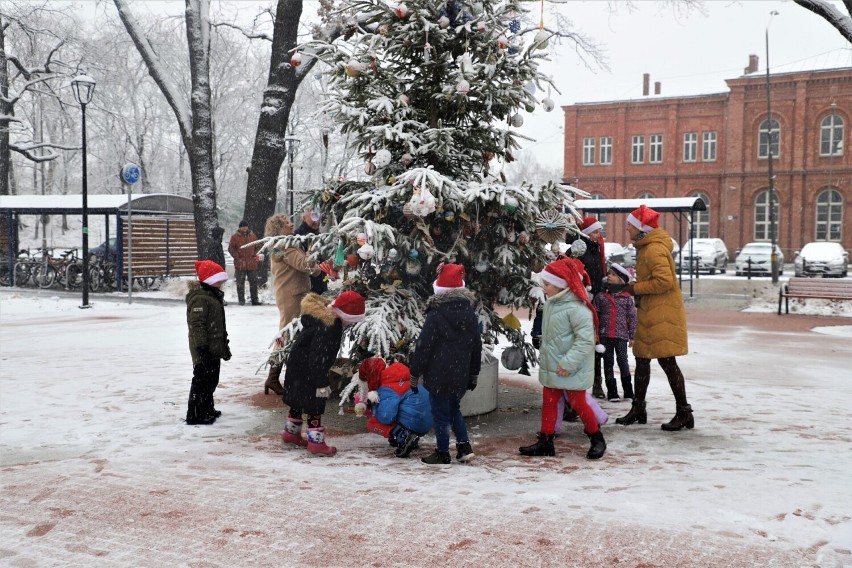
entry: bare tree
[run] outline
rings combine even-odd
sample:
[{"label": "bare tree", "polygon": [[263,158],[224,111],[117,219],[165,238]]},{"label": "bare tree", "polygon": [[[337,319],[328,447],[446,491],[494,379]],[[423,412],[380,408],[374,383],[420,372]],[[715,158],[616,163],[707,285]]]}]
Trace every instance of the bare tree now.
[{"label": "bare tree", "polygon": [[833,2],[826,0],[794,0],[795,3],[816,14],[827,21],[848,41],[852,44],[852,0],[843,0],[843,5],[845,8],[845,13]]},{"label": "bare tree", "polygon": [[176,78],[170,76],[165,62],[128,7],[126,0],[113,0],[120,18],[153,79],[163,94],[176,117],[182,141],[187,151],[192,187],[196,237],[199,254],[202,258],[209,258],[215,245],[211,236],[211,230],[218,225],[217,197],[213,156],[213,135],[210,78],[210,26],[209,0],[185,0],[185,19],[190,75],[190,89],[188,94],[179,89]]}]

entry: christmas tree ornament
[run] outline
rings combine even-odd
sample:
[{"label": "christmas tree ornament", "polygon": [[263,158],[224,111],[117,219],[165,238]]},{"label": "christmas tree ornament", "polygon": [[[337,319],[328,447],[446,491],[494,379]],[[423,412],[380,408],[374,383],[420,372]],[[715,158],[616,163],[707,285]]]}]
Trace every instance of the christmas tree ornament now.
[{"label": "christmas tree ornament", "polygon": [[351,254],[346,257],[346,264],[351,268],[357,268],[359,261],[359,257],[355,254]]},{"label": "christmas tree ornament", "polygon": [[515,371],[521,368],[524,358],[523,353],[519,347],[511,346],[504,349],[501,355],[501,362],[504,368],[510,371]]},{"label": "christmas tree ornament", "polygon": [[549,243],[554,243],[563,239],[569,225],[568,219],[560,212],[556,210],[548,210],[540,213],[535,222],[536,234],[543,241]]},{"label": "christmas tree ornament", "polygon": [[407,202],[403,205],[402,210],[403,216],[407,219],[415,219],[416,215],[413,213],[411,203]]},{"label": "christmas tree ornament", "polygon": [[436,210],[436,201],[435,199],[426,187],[419,187],[414,190],[412,197],[410,201],[412,213],[418,217],[425,217]]},{"label": "christmas tree ornament", "polygon": [[404,3],[400,3],[395,10],[396,15],[401,19],[402,19],[406,18],[409,12],[407,5]]},{"label": "christmas tree ornament", "polygon": [[461,95],[465,96],[469,93],[470,89],[470,83],[466,80],[462,79],[456,86],[456,92]]},{"label": "christmas tree ornament", "polygon": [[521,27],[521,23],[519,19],[515,18],[513,18],[509,23],[508,27],[510,31],[514,34],[516,34],[520,31]]},{"label": "christmas tree ornament", "polygon": [[541,101],[542,107],[546,112],[550,112],[555,108],[555,104],[553,100],[551,98],[547,97],[548,98],[545,98]]},{"label": "christmas tree ornament", "polygon": [[409,166],[414,161],[414,157],[410,154],[406,153],[402,155],[400,159],[401,163],[405,166]]},{"label": "christmas tree ornament", "polygon": [[523,231],[518,234],[518,244],[522,245],[526,245],[529,241],[529,234],[525,231]]},{"label": "christmas tree ornament", "polygon": [[413,276],[417,276],[421,271],[421,263],[417,260],[413,258],[408,258],[405,263],[405,270],[408,275]]},{"label": "christmas tree ornament", "polygon": [[496,46],[497,44],[498,49],[506,49],[508,46],[508,40],[506,36],[506,35],[501,33],[498,37],[496,41]]},{"label": "christmas tree ornament", "polygon": [[345,248],[343,240],[339,238],[337,250],[335,254],[334,263],[335,266],[342,266],[345,261]]},{"label": "christmas tree ornament", "polygon": [[481,273],[484,273],[488,271],[490,267],[490,263],[484,250],[479,256],[474,266],[475,270]]},{"label": "christmas tree ornament", "polygon": [[290,64],[294,67],[299,67],[302,63],[302,55],[297,51],[295,51],[291,57],[290,62]]},{"label": "christmas tree ornament", "polygon": [[379,169],[386,167],[391,162],[392,158],[390,151],[386,149],[378,150],[372,160],[373,164]]},{"label": "christmas tree ornament", "polygon": [[535,95],[536,91],[536,86],[534,82],[531,81],[524,84],[523,89],[528,93],[531,95]]},{"label": "christmas tree ornament", "polygon": [[521,127],[524,123],[524,120],[522,115],[516,113],[511,117],[510,121],[511,125],[517,128]]},{"label": "christmas tree ornament", "polygon": [[525,103],[525,108],[526,112],[531,113],[532,113],[535,111],[535,107],[533,104],[529,103],[527,103],[526,105]]},{"label": "christmas tree ornament", "polygon": [[493,152],[488,151],[486,150],[481,153],[482,157],[485,162],[489,162],[493,159],[494,155]]},{"label": "christmas tree ornament", "polygon": [[457,58],[457,63],[462,76],[472,74],[474,71],[473,63],[470,55],[467,51]]},{"label": "christmas tree ornament", "polygon": [[455,214],[454,211],[448,210],[444,212],[444,216],[443,217],[446,222],[453,222],[455,218]]},{"label": "christmas tree ornament", "polygon": [[504,207],[505,211],[511,214],[515,212],[519,205],[518,199],[512,196],[507,196],[504,202]]},{"label": "christmas tree ornament", "polygon": [[365,260],[369,260],[373,258],[375,254],[374,247],[368,243],[364,243],[357,251],[359,257]]},{"label": "christmas tree ornament", "polygon": [[390,262],[394,262],[398,260],[399,253],[398,253],[397,249],[393,248],[392,248],[388,251],[387,260]]},{"label": "christmas tree ornament", "polygon": [[571,243],[569,250],[569,255],[573,258],[580,258],[586,253],[587,249],[587,245],[583,239],[578,239]]},{"label": "christmas tree ornament", "polygon": [[540,29],[536,34],[534,40],[534,45],[536,49],[546,49],[548,45],[550,36],[551,34],[543,29]]},{"label": "christmas tree ornament", "polygon": [[406,107],[410,105],[410,101],[409,97],[405,94],[400,94],[398,98],[399,101],[401,105]]},{"label": "christmas tree ornament", "polygon": [[509,45],[507,51],[510,56],[515,56],[519,54],[523,45],[523,43],[520,36],[514,36],[509,39]]},{"label": "christmas tree ornament", "polygon": [[450,20],[448,17],[444,15],[439,18],[437,24],[443,29],[444,29],[448,28],[450,24]]},{"label": "christmas tree ornament", "polygon": [[359,245],[363,245],[367,243],[368,239],[367,234],[362,232],[363,233],[358,233],[356,236],[356,241]]},{"label": "christmas tree ornament", "polygon": [[376,168],[372,161],[368,161],[365,165],[364,170],[366,175],[372,175],[376,172]]},{"label": "christmas tree ornament", "polygon": [[[521,323],[514,313],[511,313],[506,316],[502,318],[503,323],[510,329],[519,330],[521,329]],[[509,303],[510,297],[508,290],[503,286],[498,294],[498,300],[503,297],[503,301],[501,301],[504,305]]]},{"label": "christmas tree ornament", "polygon": [[396,183],[396,177],[392,175],[388,179],[388,185],[392,185]]},{"label": "christmas tree ornament", "polygon": [[351,77],[359,77],[366,67],[363,63],[357,60],[351,59],[345,66],[345,74]]},{"label": "christmas tree ornament", "polygon": [[418,258],[419,254],[419,252],[415,249],[411,249],[408,253],[408,257],[411,258],[415,259]]},{"label": "christmas tree ornament", "polygon": [[507,236],[507,241],[510,243],[514,243],[517,239],[517,235],[515,231],[511,229]]},{"label": "christmas tree ornament", "polygon": [[487,28],[487,24],[483,21],[479,21],[477,24],[477,31],[480,32],[485,32]]}]

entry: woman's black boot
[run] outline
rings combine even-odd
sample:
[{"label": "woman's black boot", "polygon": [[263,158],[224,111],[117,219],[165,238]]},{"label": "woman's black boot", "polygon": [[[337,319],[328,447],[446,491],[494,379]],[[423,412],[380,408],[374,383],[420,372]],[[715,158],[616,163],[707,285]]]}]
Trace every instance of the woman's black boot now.
[{"label": "woman's black boot", "polygon": [[616,419],[616,424],[626,425],[630,425],[637,422],[640,424],[646,424],[647,420],[646,405],[645,401],[640,401],[634,400],[630,410],[625,416]]},{"label": "woman's black boot", "polygon": [[521,455],[529,456],[555,456],[555,451],[553,443],[554,438],[554,434],[550,434],[548,435],[540,432],[536,435],[538,436],[538,441],[531,445],[518,448]]}]

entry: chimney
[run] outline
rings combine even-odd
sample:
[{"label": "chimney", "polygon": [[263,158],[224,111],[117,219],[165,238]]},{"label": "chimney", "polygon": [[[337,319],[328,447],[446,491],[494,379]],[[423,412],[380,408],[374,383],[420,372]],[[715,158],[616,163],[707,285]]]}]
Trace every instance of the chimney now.
[{"label": "chimney", "polygon": [[758,72],[758,66],[759,66],[758,62],[759,60],[758,56],[754,54],[749,54],[749,61],[748,65],[744,70],[744,74],[746,75]]},{"label": "chimney", "polygon": [[643,76],[643,93],[642,91],[643,96],[647,96],[649,95],[649,91],[650,77],[649,73],[644,73]]},{"label": "chimney", "polygon": [[660,83],[659,81],[654,83],[654,93],[655,95],[659,95],[661,92],[661,81]]}]

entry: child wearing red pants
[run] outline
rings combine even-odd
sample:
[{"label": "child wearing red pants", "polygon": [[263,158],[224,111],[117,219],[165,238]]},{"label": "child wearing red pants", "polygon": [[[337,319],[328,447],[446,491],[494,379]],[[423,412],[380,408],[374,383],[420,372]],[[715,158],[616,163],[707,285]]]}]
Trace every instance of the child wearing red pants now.
[{"label": "child wearing red pants", "polygon": [[521,454],[527,456],[555,456],[554,440],[559,400],[566,393],[570,405],[578,414],[591,443],[587,455],[588,459],[599,459],[605,454],[606,444],[593,410],[587,403],[585,391],[593,386],[597,323],[595,312],[589,301],[575,259],[561,259],[547,265],[540,275],[547,300],[544,306],[542,326],[542,336],[539,359],[539,380],[543,387],[543,397],[541,427],[536,443],[518,448]]}]

